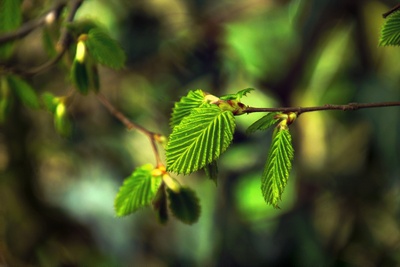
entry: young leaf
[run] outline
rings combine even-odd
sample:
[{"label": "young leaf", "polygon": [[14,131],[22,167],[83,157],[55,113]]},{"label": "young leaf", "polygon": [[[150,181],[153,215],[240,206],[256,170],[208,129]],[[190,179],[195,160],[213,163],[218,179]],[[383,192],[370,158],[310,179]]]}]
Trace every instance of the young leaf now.
[{"label": "young leaf", "polygon": [[279,114],[279,112],[272,112],[267,114],[258,120],[256,121],[251,125],[250,125],[246,131],[247,134],[249,134],[253,133],[258,130],[266,130],[272,126],[280,120],[279,118],[275,118],[276,114]]},{"label": "young leaf", "polygon": [[86,64],[85,62],[82,63],[77,60],[74,60],[71,70],[71,76],[72,80],[76,87],[79,92],[85,95],[88,93],[89,89],[89,76],[87,71]]},{"label": "young leaf", "polygon": [[184,223],[188,224],[192,224],[196,222],[199,218],[201,209],[199,204],[199,200],[196,195],[194,191],[186,187],[182,187],[179,192],[175,192],[171,189],[167,189],[168,196],[170,205],[169,206],[171,211],[175,217]]},{"label": "young leaf", "polygon": [[155,196],[152,203],[153,207],[157,214],[157,218],[158,220],[161,224],[165,224],[168,220],[168,216],[167,199],[166,188],[164,183],[161,183],[160,187],[159,187]]},{"label": "young leaf", "polygon": [[233,134],[235,127],[235,119],[233,113],[229,111],[222,111],[217,105],[207,104],[199,108],[194,108],[188,116],[184,117],[180,124],[174,127],[173,131],[169,139],[166,150],[167,164],[167,170],[180,174],[188,174],[203,168],[208,164],[217,159],[227,148],[230,144],[233,138]]},{"label": "young leaf", "polygon": [[11,75],[7,77],[7,78],[10,89],[15,92],[22,102],[25,105],[32,108],[39,108],[39,103],[38,98],[35,91],[34,90],[29,84],[17,76]]},{"label": "young leaf", "polygon": [[123,67],[125,63],[126,57],[124,52],[116,41],[111,38],[106,32],[99,28],[92,28],[88,33],[88,38],[86,44],[90,53],[95,60],[101,64],[115,69],[119,69]]},{"label": "young leaf", "polygon": [[291,168],[291,162],[294,155],[294,151],[291,142],[291,136],[286,125],[284,127],[278,126],[275,130],[273,136],[273,140],[270,148],[266,165],[262,177],[262,186],[261,184],[262,193],[266,202],[278,209],[278,203],[280,200],[288,180]]},{"label": "young leaf", "polygon": [[[0,34],[11,31],[15,29],[20,25],[22,20],[21,9],[21,2],[16,0],[0,0]],[[6,59],[11,55],[13,47],[13,43],[8,43],[0,45],[0,59]]]},{"label": "young leaf", "polygon": [[71,131],[72,128],[71,123],[67,115],[65,104],[61,102],[59,102],[56,107],[54,115],[54,122],[55,128],[60,135],[64,137],[68,137],[70,135]]},{"label": "young leaf", "polygon": [[204,95],[203,91],[198,89],[198,90],[193,91],[189,91],[189,93],[185,96],[180,99],[180,101],[175,103],[171,117],[170,124],[171,128],[175,127],[175,126],[179,125],[183,118],[189,115],[193,109],[201,106],[204,100]]},{"label": "young leaf", "polygon": [[228,94],[220,97],[221,100],[233,100],[240,101],[242,97],[254,90],[254,88],[247,88],[242,90],[241,90],[235,94]]},{"label": "young leaf", "polygon": [[152,200],[156,193],[161,181],[160,177],[153,177],[152,174],[153,167],[150,163],[138,168],[127,178],[125,180],[123,184],[120,188],[114,203],[116,214],[119,218],[134,212],[138,209],[145,206],[150,204]]},{"label": "young leaf", "polygon": [[400,12],[396,12],[388,16],[387,20],[385,22],[381,31],[381,36],[379,44],[381,46],[391,46],[389,45],[399,46],[400,44]]}]

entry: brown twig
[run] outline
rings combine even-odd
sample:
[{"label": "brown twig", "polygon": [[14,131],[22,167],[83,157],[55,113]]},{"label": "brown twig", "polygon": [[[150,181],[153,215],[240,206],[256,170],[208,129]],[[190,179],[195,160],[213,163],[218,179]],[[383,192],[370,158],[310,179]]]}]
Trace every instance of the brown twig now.
[{"label": "brown twig", "polygon": [[149,139],[156,159],[157,167],[161,166],[163,165],[160,156],[157,146],[157,140],[159,140],[162,136],[162,135],[148,130],[145,128],[135,123],[130,120],[122,113],[113,106],[103,94],[99,93],[97,96],[99,100],[106,109],[116,118],[125,125],[125,127],[129,130],[134,129],[139,131],[146,135]]},{"label": "brown twig", "polygon": [[399,10],[400,8],[400,4],[397,5],[388,11],[381,15],[384,17],[382,18],[386,18],[393,13]]},{"label": "brown twig", "polygon": [[337,105],[327,104],[323,106],[307,107],[288,107],[268,108],[264,108],[246,107],[243,113],[268,112],[295,112],[299,115],[302,113],[318,111],[331,110],[340,110],[344,111],[351,110],[355,110],[369,108],[378,108],[387,107],[400,106],[400,102],[379,102],[377,103],[351,103],[344,105]]}]

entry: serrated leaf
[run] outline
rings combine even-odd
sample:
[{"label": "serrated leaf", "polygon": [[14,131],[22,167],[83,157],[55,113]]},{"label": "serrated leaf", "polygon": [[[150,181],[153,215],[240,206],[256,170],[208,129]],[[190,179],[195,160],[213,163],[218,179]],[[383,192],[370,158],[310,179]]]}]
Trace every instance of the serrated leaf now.
[{"label": "serrated leaf", "polygon": [[119,69],[123,67],[125,63],[126,58],[125,53],[116,41],[109,36],[106,32],[99,28],[94,28],[88,31],[88,38],[86,42],[89,52],[96,61],[101,64],[115,69]]},{"label": "serrated leaf", "polygon": [[175,127],[175,126],[179,125],[183,118],[189,115],[193,109],[201,106],[204,100],[204,93],[203,91],[198,89],[198,90],[193,91],[189,91],[189,93],[185,96],[180,99],[180,101],[175,103],[171,117],[170,124],[171,128]]},{"label": "serrated leaf", "polygon": [[[18,28],[22,21],[21,8],[21,2],[18,0],[0,0],[0,34],[2,33],[9,32]],[[11,54],[13,49],[13,43],[6,43],[1,45],[0,46],[0,59],[8,58]]]},{"label": "serrated leaf", "polygon": [[249,126],[247,130],[246,131],[247,134],[249,134],[253,133],[258,130],[266,130],[275,124],[280,120],[279,118],[275,118],[276,115],[280,113],[281,112],[272,112],[267,114]]},{"label": "serrated leaf", "polygon": [[77,60],[74,60],[71,70],[71,76],[72,80],[78,91],[84,95],[88,94],[89,88],[89,77],[86,66],[85,62],[82,63]]},{"label": "serrated leaf", "polygon": [[127,178],[125,180],[123,184],[120,188],[114,203],[116,214],[119,217],[125,216],[134,212],[138,209],[145,206],[149,205],[154,197],[157,190],[160,185],[161,181],[160,177],[153,177],[152,174],[153,167],[150,163],[138,168]]},{"label": "serrated leaf", "polygon": [[225,151],[232,141],[235,127],[235,119],[233,113],[229,111],[222,111],[217,105],[208,104],[199,108],[194,108],[188,116],[184,117],[180,124],[175,126],[171,135],[166,149],[167,165],[168,170],[179,174],[188,174],[203,168],[208,164],[215,160]]},{"label": "serrated leaf", "polygon": [[31,108],[39,108],[39,103],[38,98],[34,89],[26,82],[17,76],[13,75],[6,77],[11,91],[14,91],[19,98],[22,102],[25,105]]},{"label": "serrated leaf", "polygon": [[184,223],[188,224],[192,224],[198,221],[200,214],[201,210],[199,200],[196,195],[194,191],[186,187],[182,187],[179,192],[175,192],[171,189],[167,189],[170,210],[175,217]]},{"label": "serrated leaf", "polygon": [[280,128],[279,125],[275,130],[267,161],[262,177],[262,186],[261,184],[262,193],[266,202],[278,209],[278,203],[280,200],[288,180],[291,168],[291,162],[294,156],[294,152],[291,141],[291,136],[287,127]]},{"label": "serrated leaf", "polygon": [[234,94],[228,94],[220,97],[221,100],[235,100],[240,101],[242,97],[247,95],[249,93],[255,89],[253,88],[248,88],[241,90]]},{"label": "serrated leaf", "polygon": [[385,22],[381,31],[381,35],[379,45],[382,46],[399,46],[400,44],[400,12],[396,12],[390,15],[389,15]]},{"label": "serrated leaf", "polygon": [[216,186],[218,182],[218,166],[217,161],[212,161],[211,163],[207,164],[204,168],[205,173],[207,177],[211,180],[215,182]]}]

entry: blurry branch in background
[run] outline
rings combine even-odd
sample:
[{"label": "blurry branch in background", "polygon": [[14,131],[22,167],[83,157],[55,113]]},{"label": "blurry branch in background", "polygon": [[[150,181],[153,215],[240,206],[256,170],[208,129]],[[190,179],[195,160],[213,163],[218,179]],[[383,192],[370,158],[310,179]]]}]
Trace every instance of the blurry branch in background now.
[{"label": "blurry branch in background", "polygon": [[98,92],[97,96],[99,100],[106,109],[115,117],[121,122],[123,123],[128,130],[135,129],[139,131],[148,137],[150,141],[156,160],[157,167],[158,166],[163,166],[157,146],[157,142],[162,142],[166,138],[162,135],[157,133],[152,132],[128,119],[125,115],[115,108],[107,99],[103,94],[99,93]]},{"label": "blurry branch in background", "polygon": [[[43,26],[47,24],[51,24],[59,18],[62,11],[66,5],[68,1],[58,1],[51,10],[47,12],[44,16],[36,20],[27,22],[14,32],[7,33],[0,36],[0,45],[23,37],[25,36],[37,28]],[[61,29],[61,33],[56,47],[57,55],[53,58],[44,63],[39,66],[29,69],[25,70],[17,69],[10,69],[4,68],[3,71],[27,76],[34,75],[48,69],[57,63],[62,57],[67,50],[70,40],[70,36],[68,31],[65,26]],[[72,22],[79,7],[80,7],[84,0],[76,0],[71,3],[70,11],[66,19],[66,23]]]},{"label": "blurry branch in background", "polygon": [[340,110],[344,111],[371,108],[380,108],[387,107],[400,106],[400,102],[378,102],[376,103],[351,103],[343,105],[326,104],[322,106],[308,107],[289,107],[267,108],[263,108],[247,107],[244,109],[244,113],[266,112],[296,112],[298,116],[302,113],[318,111],[331,110]]}]

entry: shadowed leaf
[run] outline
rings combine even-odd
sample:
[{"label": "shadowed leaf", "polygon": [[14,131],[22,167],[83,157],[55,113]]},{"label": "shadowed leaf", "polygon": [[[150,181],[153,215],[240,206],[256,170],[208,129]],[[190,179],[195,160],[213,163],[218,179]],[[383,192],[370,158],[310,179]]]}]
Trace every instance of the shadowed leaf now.
[{"label": "shadowed leaf", "polygon": [[168,196],[169,202],[169,206],[171,211],[175,217],[184,223],[188,224],[192,224],[198,221],[200,214],[201,209],[199,204],[199,200],[196,195],[194,191],[189,188],[182,187],[178,193],[171,190],[172,189],[167,189]]}]

